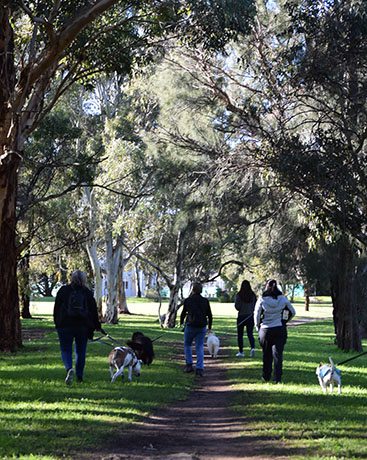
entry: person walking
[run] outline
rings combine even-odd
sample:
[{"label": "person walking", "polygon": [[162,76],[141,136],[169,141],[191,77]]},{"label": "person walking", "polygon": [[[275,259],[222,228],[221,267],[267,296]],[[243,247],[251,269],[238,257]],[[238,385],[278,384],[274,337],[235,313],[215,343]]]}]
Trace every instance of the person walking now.
[{"label": "person walking", "polygon": [[187,317],[184,329],[184,349],[186,364],[184,371],[188,373],[193,372],[192,344],[195,339],[196,361],[196,374],[203,377],[204,367],[204,343],[206,332],[210,332],[212,325],[212,313],[208,299],[202,297],[202,284],[197,282],[193,284],[192,293],[189,297],[185,299],[183,308],[180,319],[180,325],[183,325],[186,317]]},{"label": "person walking", "polygon": [[254,314],[254,320],[256,329],[259,333],[259,341],[263,351],[263,363],[262,380],[266,382],[270,381],[272,374],[273,360],[274,362],[274,383],[281,383],[283,362],[283,352],[287,337],[287,331],[286,322],[295,317],[295,311],[291,303],[282,293],[278,288],[276,280],[269,280],[266,285],[266,288],[262,295],[256,302]]},{"label": "person walking", "polygon": [[244,280],[239,291],[235,297],[235,307],[238,312],[237,323],[237,339],[239,351],[235,356],[244,357],[245,355],[243,351],[243,336],[245,325],[247,335],[251,348],[250,357],[255,357],[255,341],[253,333],[254,325],[254,318],[253,314],[257,298],[251,287],[249,281]]},{"label": "person walking", "polygon": [[73,382],[74,371],[73,366],[73,351],[72,353],[73,342],[75,339],[75,370],[78,383],[82,382],[86,358],[86,353],[88,338],[92,339],[94,330],[104,333],[99,320],[96,302],[91,291],[86,287],[87,279],[85,272],[78,270],[72,274],[71,283],[60,288],[56,296],[53,315],[55,325],[59,339],[61,355],[66,371],[65,383],[70,386]]}]

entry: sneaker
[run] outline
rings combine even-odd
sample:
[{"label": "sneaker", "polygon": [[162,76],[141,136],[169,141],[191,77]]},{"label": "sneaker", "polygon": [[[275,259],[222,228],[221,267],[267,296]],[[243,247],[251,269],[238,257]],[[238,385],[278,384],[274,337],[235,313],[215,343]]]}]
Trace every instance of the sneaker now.
[{"label": "sneaker", "polygon": [[65,377],[65,382],[67,385],[71,385],[73,382],[73,378],[74,372],[72,368],[70,368],[67,372],[66,379]]},{"label": "sneaker", "polygon": [[261,381],[264,383],[268,383],[270,381],[268,380],[267,380],[263,377],[261,377]]},{"label": "sneaker", "polygon": [[245,355],[243,352],[239,352],[235,355],[238,357],[244,357]]},{"label": "sneaker", "polygon": [[251,349],[250,353],[250,357],[253,358],[255,355],[255,349],[253,349],[255,348]]},{"label": "sneaker", "polygon": [[203,370],[201,369],[196,369],[196,375],[199,375],[201,378],[203,375]]},{"label": "sneaker", "polygon": [[185,374],[186,373],[190,373],[193,372],[193,368],[192,364],[187,364],[184,369]]},{"label": "sneaker", "polygon": [[83,383],[83,377],[79,376],[77,376],[77,382],[79,383]]}]

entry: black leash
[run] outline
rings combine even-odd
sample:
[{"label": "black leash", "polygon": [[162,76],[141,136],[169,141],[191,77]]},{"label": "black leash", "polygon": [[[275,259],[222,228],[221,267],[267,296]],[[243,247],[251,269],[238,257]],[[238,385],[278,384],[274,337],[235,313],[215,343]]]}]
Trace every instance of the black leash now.
[{"label": "black leash", "polygon": [[153,342],[164,336],[166,334],[162,334],[152,340],[150,341]]},{"label": "black leash", "polygon": [[367,354],[367,351],[364,352],[359,354],[353,357],[343,361],[337,364],[337,365],[341,365],[346,363],[357,358],[366,354]]}]

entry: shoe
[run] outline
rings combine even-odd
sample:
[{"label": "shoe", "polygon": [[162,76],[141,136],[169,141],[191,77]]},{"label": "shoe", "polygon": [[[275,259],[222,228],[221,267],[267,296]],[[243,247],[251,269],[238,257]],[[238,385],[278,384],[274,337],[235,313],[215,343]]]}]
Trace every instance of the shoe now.
[{"label": "shoe", "polygon": [[239,352],[235,355],[238,357],[244,357],[245,355],[243,352]]},{"label": "shoe", "polygon": [[253,347],[250,352],[250,356],[252,359],[255,355],[255,350]]},{"label": "shoe", "polygon": [[185,374],[186,373],[190,373],[193,372],[193,368],[192,364],[187,364],[184,369]]},{"label": "shoe", "polygon": [[77,382],[79,383],[83,383],[83,377],[79,376],[77,376]]},{"label": "shoe", "polygon": [[71,385],[73,382],[73,378],[74,372],[72,368],[70,368],[67,372],[66,379],[65,377],[65,382],[67,385]]},{"label": "shoe", "polygon": [[267,380],[263,377],[261,377],[261,381],[265,383],[268,383],[270,381],[268,380]]},{"label": "shoe", "polygon": [[203,375],[203,370],[201,369],[196,369],[196,375],[199,375],[201,378]]}]

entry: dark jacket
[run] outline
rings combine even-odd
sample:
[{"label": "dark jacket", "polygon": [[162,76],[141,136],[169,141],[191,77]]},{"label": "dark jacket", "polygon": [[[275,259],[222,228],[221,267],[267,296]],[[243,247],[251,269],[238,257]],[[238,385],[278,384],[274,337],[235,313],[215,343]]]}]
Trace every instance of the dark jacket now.
[{"label": "dark jacket", "polygon": [[212,314],[209,302],[207,299],[203,297],[199,294],[194,294],[186,299],[185,299],[182,313],[181,314],[180,322],[181,326],[184,322],[187,315],[186,324],[191,327],[203,327],[207,325],[210,330],[212,326]]},{"label": "dark jacket", "polygon": [[75,289],[83,289],[87,297],[88,311],[88,318],[77,318],[68,316],[67,308],[69,297],[73,288],[71,285],[66,285],[61,287],[57,293],[54,306],[54,312],[53,312],[55,327],[60,328],[75,326],[87,326],[93,336],[93,330],[101,330],[101,325],[98,316],[97,306],[92,292],[88,288],[79,286]]},{"label": "dark jacket", "polygon": [[235,307],[238,312],[238,316],[248,316],[253,314],[256,302],[256,298],[255,294],[250,302],[246,302],[240,297],[238,293],[237,293],[235,297]]}]

